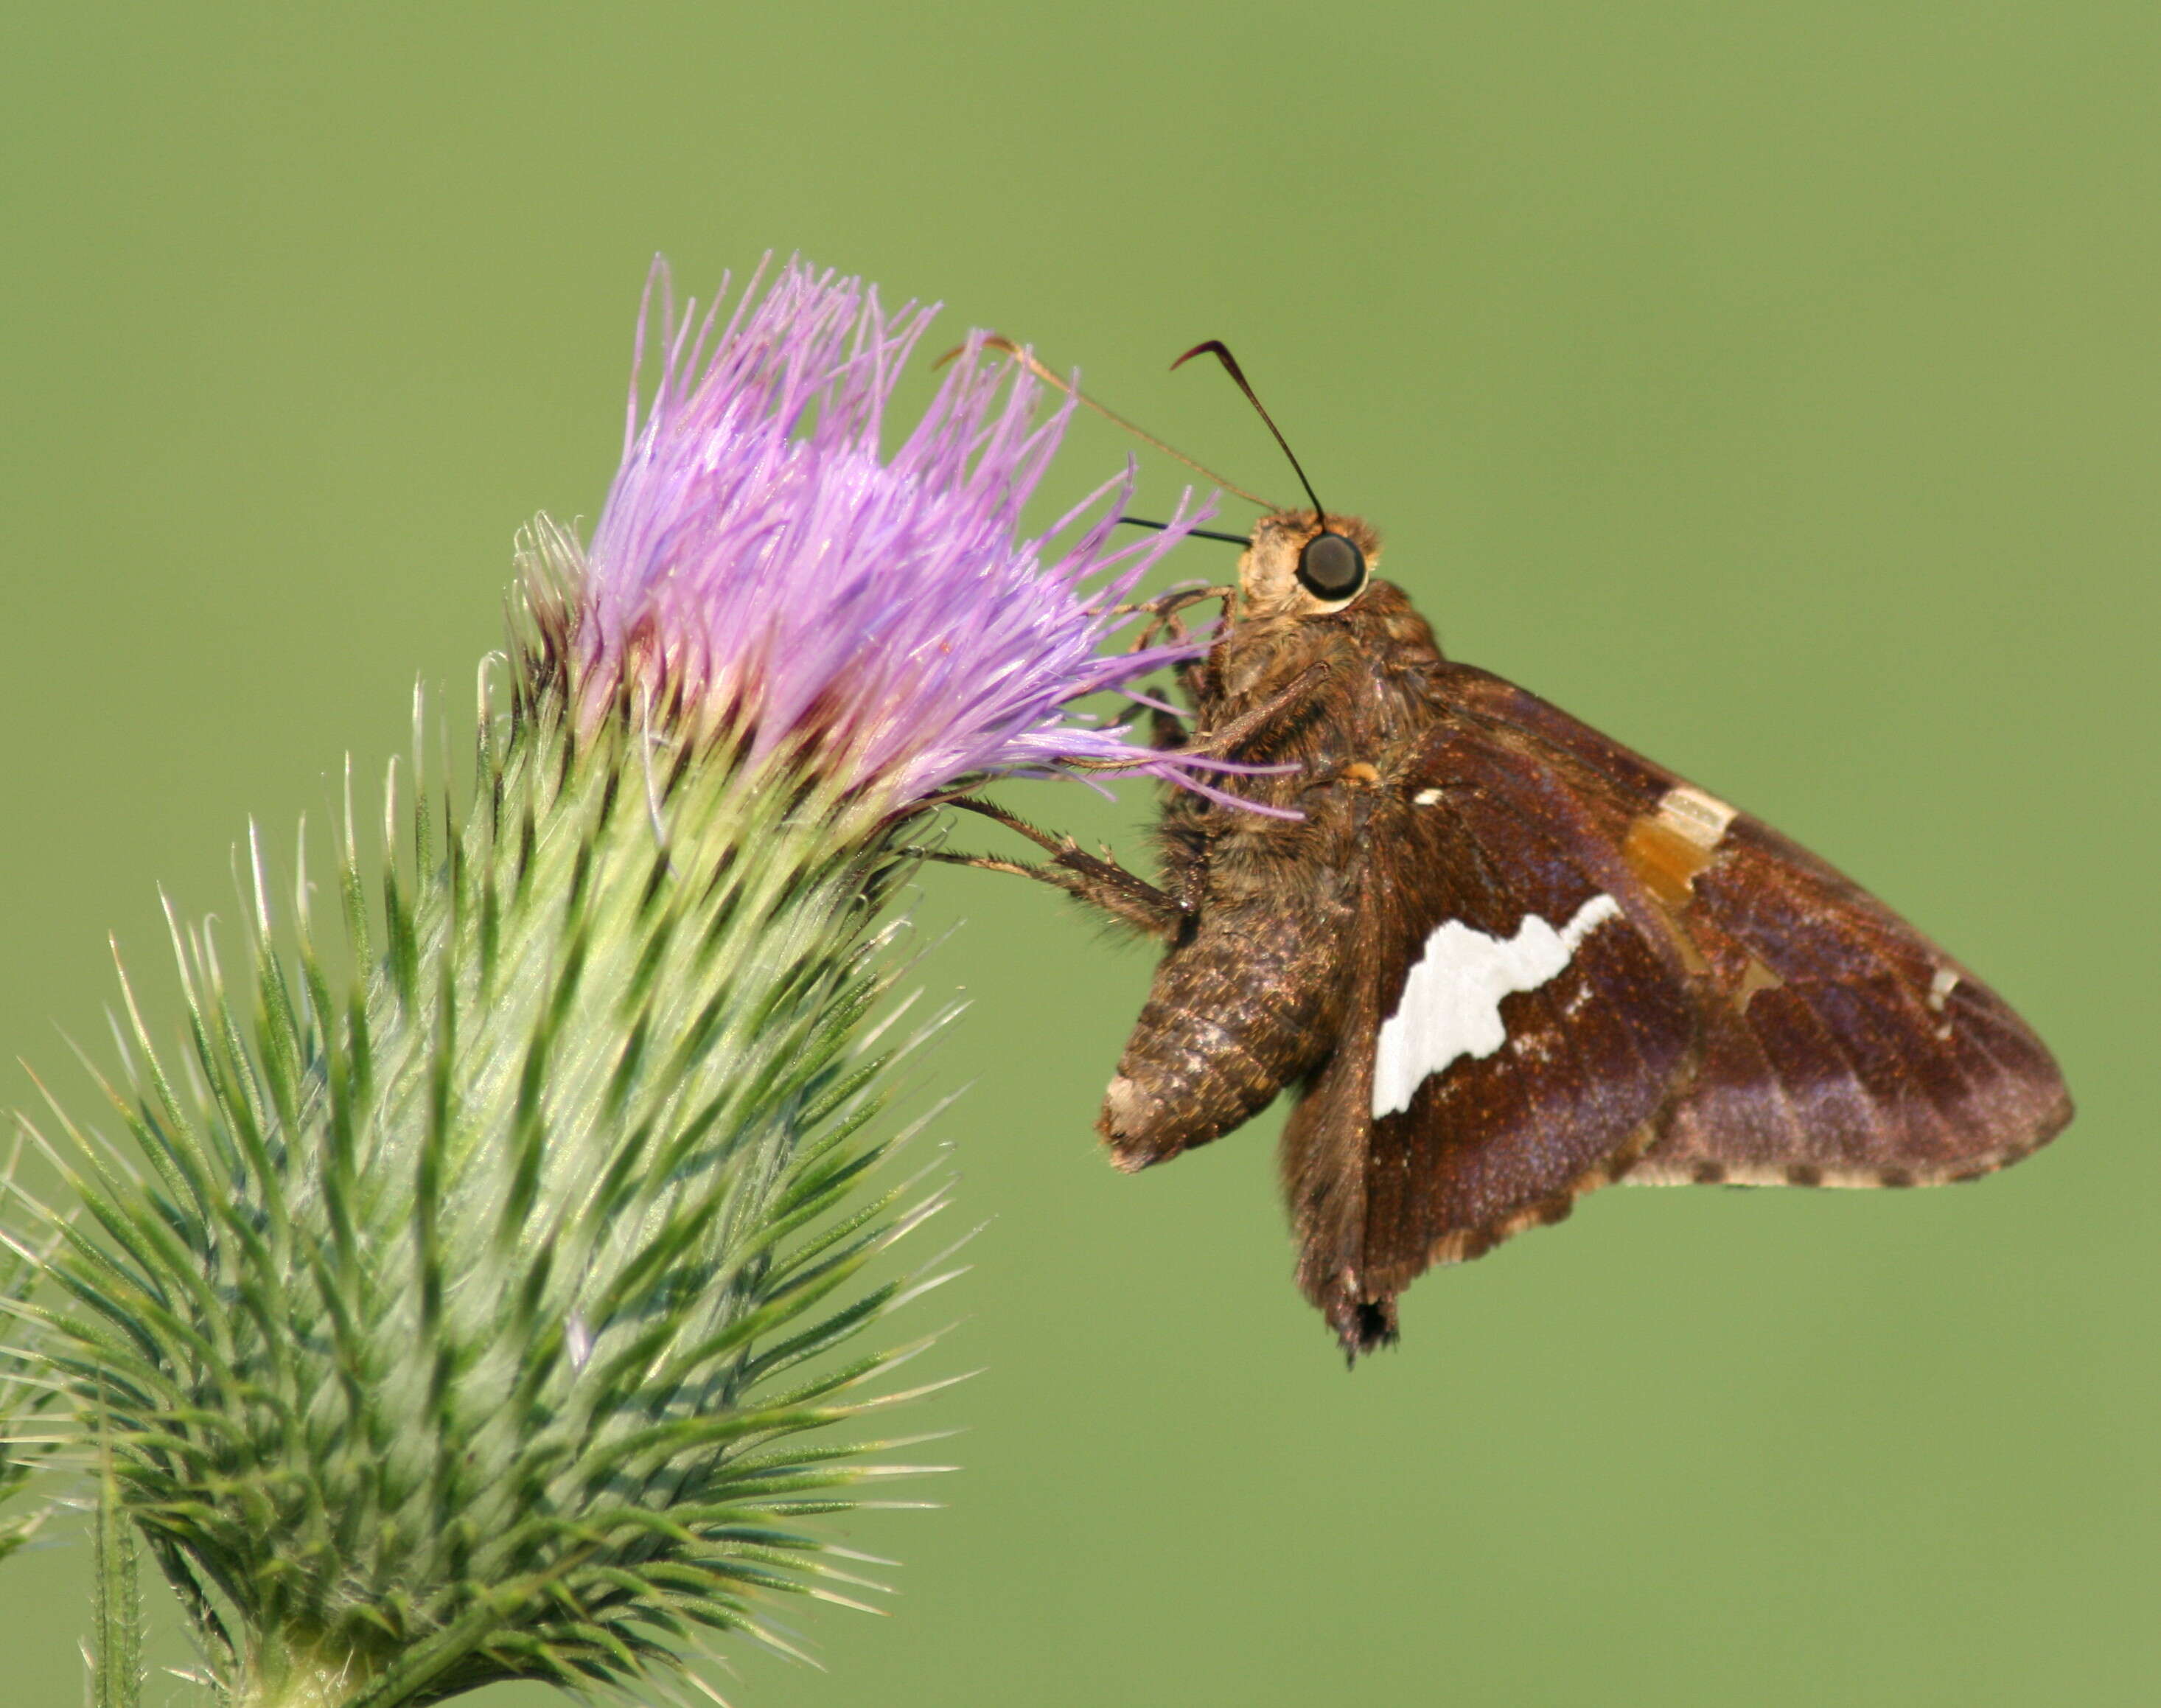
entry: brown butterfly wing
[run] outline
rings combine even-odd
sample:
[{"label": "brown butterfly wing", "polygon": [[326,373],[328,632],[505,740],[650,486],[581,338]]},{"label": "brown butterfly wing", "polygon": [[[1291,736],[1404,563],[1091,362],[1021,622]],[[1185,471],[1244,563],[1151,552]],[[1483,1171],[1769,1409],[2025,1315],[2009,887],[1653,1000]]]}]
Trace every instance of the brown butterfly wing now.
[{"label": "brown butterfly wing", "polygon": [[1513,685],[1469,667],[1447,666],[1440,680],[1441,698],[1507,747],[1556,768],[1658,903],[1688,961],[1702,1025],[1702,1065],[1659,1122],[1659,1134],[1627,1178],[1638,1181],[1908,1186],[1971,1178],[2013,1162],[2051,1138],[2070,1119],[2072,1103],[2049,1050],[2001,997],[1877,899],[1794,843]]},{"label": "brown butterfly wing", "polygon": [[1366,867],[1350,954],[1355,972],[1336,1049],[1308,1087],[1284,1133],[1284,1185],[1301,1246],[1299,1283],[1354,1353],[1393,1335],[1395,1296],[1432,1263],[1467,1260],[1525,1226],[1560,1219],[1577,1194],[1623,1174],[1655,1135],[1654,1123],[1696,1059],[1698,1025],[1683,955],[1670,940],[1655,901],[1554,763],[1515,751],[1475,720],[1445,718],[1364,802]]}]

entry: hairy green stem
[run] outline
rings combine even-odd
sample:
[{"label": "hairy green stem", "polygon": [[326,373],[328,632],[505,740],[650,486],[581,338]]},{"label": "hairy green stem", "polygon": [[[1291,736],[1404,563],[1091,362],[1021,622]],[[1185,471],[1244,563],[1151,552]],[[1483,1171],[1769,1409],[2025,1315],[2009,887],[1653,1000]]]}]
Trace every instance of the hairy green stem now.
[{"label": "hairy green stem", "polygon": [[110,1428],[102,1424],[97,1433],[97,1493],[92,1523],[93,1630],[89,1650],[91,1708],[139,1708],[142,1681],[142,1613],[136,1539],[122,1506],[121,1488],[116,1475]]}]

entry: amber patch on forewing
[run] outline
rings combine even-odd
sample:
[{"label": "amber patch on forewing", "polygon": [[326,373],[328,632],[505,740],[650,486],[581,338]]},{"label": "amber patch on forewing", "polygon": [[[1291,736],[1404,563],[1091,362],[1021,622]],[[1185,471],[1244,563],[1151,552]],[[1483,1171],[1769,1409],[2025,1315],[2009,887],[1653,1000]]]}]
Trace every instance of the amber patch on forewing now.
[{"label": "amber patch on forewing", "polygon": [[1643,815],[1632,821],[1622,851],[1630,867],[1664,906],[1675,910],[1688,904],[1693,877],[1708,863],[1708,854],[1682,839],[1655,816]]},{"label": "amber patch on forewing", "polygon": [[1622,851],[1632,869],[1663,904],[1675,910],[1687,906],[1695,877],[1710,865],[1735,815],[1733,808],[1684,784],[1668,790],[1653,812],[1638,816],[1631,825]]}]

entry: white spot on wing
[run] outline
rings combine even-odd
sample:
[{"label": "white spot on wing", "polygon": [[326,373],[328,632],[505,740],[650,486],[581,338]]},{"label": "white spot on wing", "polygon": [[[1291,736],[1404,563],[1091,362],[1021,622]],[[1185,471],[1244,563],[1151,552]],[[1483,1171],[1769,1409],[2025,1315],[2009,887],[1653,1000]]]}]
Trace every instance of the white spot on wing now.
[{"label": "white spot on wing", "polygon": [[1954,1030],[1952,1021],[1947,1012],[1948,999],[1961,982],[1961,975],[1949,967],[1939,966],[1934,971],[1926,1001],[1929,1010],[1944,1018],[1933,1029],[1935,1037],[1940,1041],[1950,1041]]},{"label": "white spot on wing", "polygon": [[1718,847],[1737,811],[1731,805],[1690,785],[1679,784],[1669,790],[1658,804],[1657,818],[1681,839],[1706,853]]},{"label": "white spot on wing", "polygon": [[1372,1104],[1375,1119],[1407,1109],[1424,1080],[1445,1069],[1461,1056],[1488,1057],[1507,1040],[1498,1005],[1506,995],[1537,989],[1562,972],[1585,937],[1601,923],[1621,913],[1612,897],[1601,893],[1584,903],[1567,923],[1557,930],[1542,917],[1526,915],[1513,938],[1500,940],[1455,920],[1445,921],[1429,934],[1420,957],[1409,971],[1396,1012],[1382,1026],[1377,1041]]},{"label": "white spot on wing", "polygon": [[1421,806],[1430,806],[1437,804],[1442,799],[1442,791],[1438,788],[1430,787],[1419,791],[1413,796],[1414,804]]}]

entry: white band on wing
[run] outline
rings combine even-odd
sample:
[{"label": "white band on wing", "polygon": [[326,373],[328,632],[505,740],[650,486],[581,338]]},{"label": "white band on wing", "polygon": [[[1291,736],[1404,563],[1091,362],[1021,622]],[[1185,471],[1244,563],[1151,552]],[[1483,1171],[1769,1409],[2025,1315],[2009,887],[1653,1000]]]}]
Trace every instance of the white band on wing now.
[{"label": "white band on wing", "polygon": [[1429,934],[1419,960],[1410,969],[1396,1011],[1379,1029],[1373,1079],[1372,1115],[1377,1119],[1408,1108],[1421,1083],[1464,1055],[1483,1059],[1498,1050],[1507,1037],[1499,1008],[1503,996],[1536,989],[1562,972],[1585,937],[1601,923],[1620,914],[1614,898],[1601,893],[1585,902],[1566,924],[1557,930],[1540,916],[1526,915],[1513,937],[1502,940],[1455,920],[1444,921]]}]

